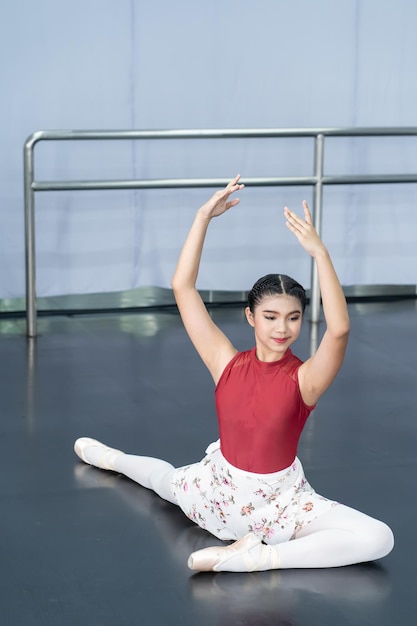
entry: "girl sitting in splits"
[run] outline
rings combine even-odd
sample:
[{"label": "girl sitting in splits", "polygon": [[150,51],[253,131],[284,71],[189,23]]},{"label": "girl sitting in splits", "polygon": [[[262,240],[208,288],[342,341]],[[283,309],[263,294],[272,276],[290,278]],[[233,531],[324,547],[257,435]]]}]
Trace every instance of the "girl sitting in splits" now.
[{"label": "girl sitting in splits", "polygon": [[230,199],[231,194],[244,187],[238,174],[223,190],[217,192],[199,209],[182,250],[172,282],[175,298],[185,327],[191,340],[214,380],[220,440],[209,446],[202,461],[177,469],[165,461],[148,457],[128,455],[89,438],[77,439],[74,452],[87,464],[121,473],[180,507],[191,520],[222,540],[235,540],[230,544],[206,548],[193,553],[188,562],[190,569],[202,571],[251,571],[283,568],[319,568],[343,566],[384,557],[393,549],[393,534],[387,525],[353,509],[318,495],[306,480],[301,464],[296,455],[298,442],[307,419],[320,397],[333,381],[343,361],[349,334],[349,320],[345,298],[327,250],[313,227],[309,208],[304,201],[304,220],[285,207],[286,225],[306,251],[314,258],[318,272],[326,329],[316,353],[304,363],[292,354],[290,347],[300,334],[306,299],[304,288],[286,275],[270,274],[258,280],[248,294],[247,321],[254,328],[255,348],[240,353],[212,320],[196,288],[196,283],[205,236],[210,221],[238,204],[240,199]]}]

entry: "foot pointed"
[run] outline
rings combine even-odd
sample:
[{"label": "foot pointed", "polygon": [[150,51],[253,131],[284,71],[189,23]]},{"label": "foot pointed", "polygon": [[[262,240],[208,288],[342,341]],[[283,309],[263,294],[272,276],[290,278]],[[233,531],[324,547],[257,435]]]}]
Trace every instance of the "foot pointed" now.
[{"label": "foot pointed", "polygon": [[188,560],[188,567],[195,571],[213,571],[217,572],[222,571],[245,572],[256,571],[261,554],[261,540],[253,533],[249,533],[241,539],[228,546],[218,546],[206,548],[198,551],[191,554]]}]

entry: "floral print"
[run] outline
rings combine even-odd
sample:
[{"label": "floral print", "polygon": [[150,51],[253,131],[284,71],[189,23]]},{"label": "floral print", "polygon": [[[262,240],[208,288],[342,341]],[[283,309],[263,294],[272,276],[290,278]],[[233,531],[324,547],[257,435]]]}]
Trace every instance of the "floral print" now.
[{"label": "floral print", "polygon": [[265,475],[246,472],[230,465],[221,454],[219,443],[217,442],[207,448],[207,455],[201,462],[176,469],[171,484],[174,495],[179,505],[188,517],[197,524],[219,538],[236,540],[251,531],[258,535],[264,542],[272,544],[290,540],[308,523],[337,504],[316,494],[305,478],[301,463],[297,458],[290,467],[275,473]]},{"label": "floral print", "polygon": [[251,502],[250,504],[246,505],[241,508],[241,515],[250,515],[255,509]]}]

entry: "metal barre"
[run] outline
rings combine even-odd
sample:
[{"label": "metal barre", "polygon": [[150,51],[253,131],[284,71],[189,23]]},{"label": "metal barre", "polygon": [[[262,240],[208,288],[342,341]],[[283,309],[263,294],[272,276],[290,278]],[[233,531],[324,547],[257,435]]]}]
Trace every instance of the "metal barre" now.
[{"label": "metal barre", "polygon": [[[316,229],[321,235],[323,185],[377,184],[384,183],[417,183],[417,174],[396,174],[360,176],[324,176],[324,137],[417,136],[417,127],[359,128],[273,129],[190,129],[142,131],[79,131],[75,130],[47,131],[37,131],[28,137],[24,146],[24,189],[25,223],[26,291],[26,324],[28,337],[35,337],[37,333],[35,235],[34,215],[35,203],[35,192],[79,190],[115,190],[138,189],[220,187],[228,183],[228,179],[180,179],[77,181],[34,181],[34,146],[41,141],[132,140],[223,139],[244,138],[314,138],[314,177],[289,177],[245,178],[245,183],[249,186],[314,186],[313,218]],[[310,300],[312,322],[318,322],[320,314],[320,291],[314,262],[312,261],[311,295]]]}]

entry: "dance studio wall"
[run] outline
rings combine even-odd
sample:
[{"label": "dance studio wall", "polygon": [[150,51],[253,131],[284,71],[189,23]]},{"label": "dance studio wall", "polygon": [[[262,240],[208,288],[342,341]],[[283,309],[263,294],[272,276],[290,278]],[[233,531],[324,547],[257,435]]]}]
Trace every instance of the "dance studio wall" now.
[{"label": "dance studio wall", "polygon": [[[415,79],[417,4],[412,0],[299,0],[291,2],[278,0],[175,0],[60,0],[19,0],[0,4],[1,151],[0,162],[0,298],[18,297],[24,294],[23,143],[33,131],[43,129],[131,129],[382,126],[416,126],[417,83]],[[118,291],[142,285],[169,286],[178,252],[196,208],[213,192],[209,189],[127,192],[64,192],[36,194],[37,295]],[[237,171],[244,177],[312,174],[312,140],[268,140],[89,143],[43,143],[36,146],[36,177],[40,180],[117,178],[232,177]],[[326,187],[324,194],[323,234],[344,284],[416,284],[417,257],[416,185]],[[312,199],[310,188],[248,188],[241,192],[241,205],[211,225],[199,283],[200,288],[247,289],[260,274],[276,271],[292,274],[309,287],[310,262],[284,226],[283,205],[300,210],[302,198]],[[416,172],[417,150],[415,139],[336,139],[326,144],[326,174]]]}]

